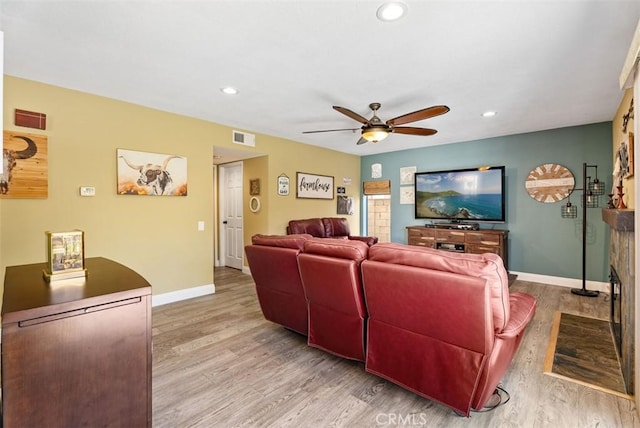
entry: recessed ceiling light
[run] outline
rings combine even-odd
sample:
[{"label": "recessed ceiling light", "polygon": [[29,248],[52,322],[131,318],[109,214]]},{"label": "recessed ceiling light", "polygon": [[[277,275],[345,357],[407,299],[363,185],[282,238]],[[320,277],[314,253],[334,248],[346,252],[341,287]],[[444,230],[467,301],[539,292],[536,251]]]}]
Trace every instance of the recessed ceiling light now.
[{"label": "recessed ceiling light", "polygon": [[393,21],[400,19],[406,13],[408,8],[406,4],[402,2],[387,2],[379,7],[376,14],[379,19],[386,22]]},{"label": "recessed ceiling light", "polygon": [[483,115],[481,116],[486,117],[493,117],[497,115],[497,112],[495,111],[487,111],[481,114]]},{"label": "recessed ceiling light", "polygon": [[228,86],[229,87],[224,87],[220,89],[221,91],[222,92],[228,95],[234,95],[238,94],[239,91],[236,88]]}]

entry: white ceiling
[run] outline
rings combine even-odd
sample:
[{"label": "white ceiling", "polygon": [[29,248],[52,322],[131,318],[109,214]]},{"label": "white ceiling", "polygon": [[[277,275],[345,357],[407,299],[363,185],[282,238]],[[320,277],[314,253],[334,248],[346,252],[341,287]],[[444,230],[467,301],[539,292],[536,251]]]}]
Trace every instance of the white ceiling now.
[{"label": "white ceiling", "polygon": [[[530,1],[408,1],[408,14],[397,22],[380,22],[375,13],[382,1],[118,1],[1,1],[6,74],[113,98],[222,124],[247,132],[268,134],[357,155],[364,155],[612,120],[623,94],[617,81],[640,15],[640,1]],[[302,131],[360,127],[357,122],[333,110],[332,105],[344,106],[368,118],[370,102],[381,102],[381,120],[442,103],[452,108],[449,113],[410,125],[438,129],[438,135],[423,137],[394,134],[378,144],[355,145],[360,136],[349,131],[311,134]],[[235,97],[222,94],[219,89],[229,84],[241,90]],[[499,114],[490,120],[480,116],[485,110],[496,110]]]}]

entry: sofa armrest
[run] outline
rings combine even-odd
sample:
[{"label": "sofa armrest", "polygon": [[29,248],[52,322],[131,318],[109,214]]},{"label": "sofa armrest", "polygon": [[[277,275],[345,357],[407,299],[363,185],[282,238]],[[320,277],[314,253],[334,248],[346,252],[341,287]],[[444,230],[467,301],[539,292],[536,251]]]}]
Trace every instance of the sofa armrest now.
[{"label": "sofa armrest", "polygon": [[355,240],[360,241],[366,243],[369,247],[377,243],[378,241],[378,237],[358,236],[349,236],[348,239],[351,240]]},{"label": "sofa armrest", "polygon": [[512,292],[509,297],[510,305],[510,318],[505,328],[500,333],[496,334],[496,338],[507,339],[512,338],[522,333],[535,314],[536,306],[536,301],[534,297],[528,294],[516,292]]}]

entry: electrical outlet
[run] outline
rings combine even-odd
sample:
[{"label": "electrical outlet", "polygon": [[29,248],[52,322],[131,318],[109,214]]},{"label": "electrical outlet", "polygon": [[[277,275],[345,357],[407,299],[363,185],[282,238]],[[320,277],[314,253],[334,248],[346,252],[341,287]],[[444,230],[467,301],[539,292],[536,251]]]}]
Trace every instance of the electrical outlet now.
[{"label": "electrical outlet", "polygon": [[80,187],[80,195],[83,196],[95,196],[95,187],[86,187],[82,186],[84,187]]}]

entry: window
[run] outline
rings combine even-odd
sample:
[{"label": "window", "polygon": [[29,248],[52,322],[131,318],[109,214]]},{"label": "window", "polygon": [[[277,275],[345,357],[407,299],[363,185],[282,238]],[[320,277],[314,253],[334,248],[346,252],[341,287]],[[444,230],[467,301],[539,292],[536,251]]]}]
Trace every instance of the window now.
[{"label": "window", "polygon": [[365,195],[367,211],[367,236],[377,236],[380,242],[391,242],[391,197],[388,195]]}]

